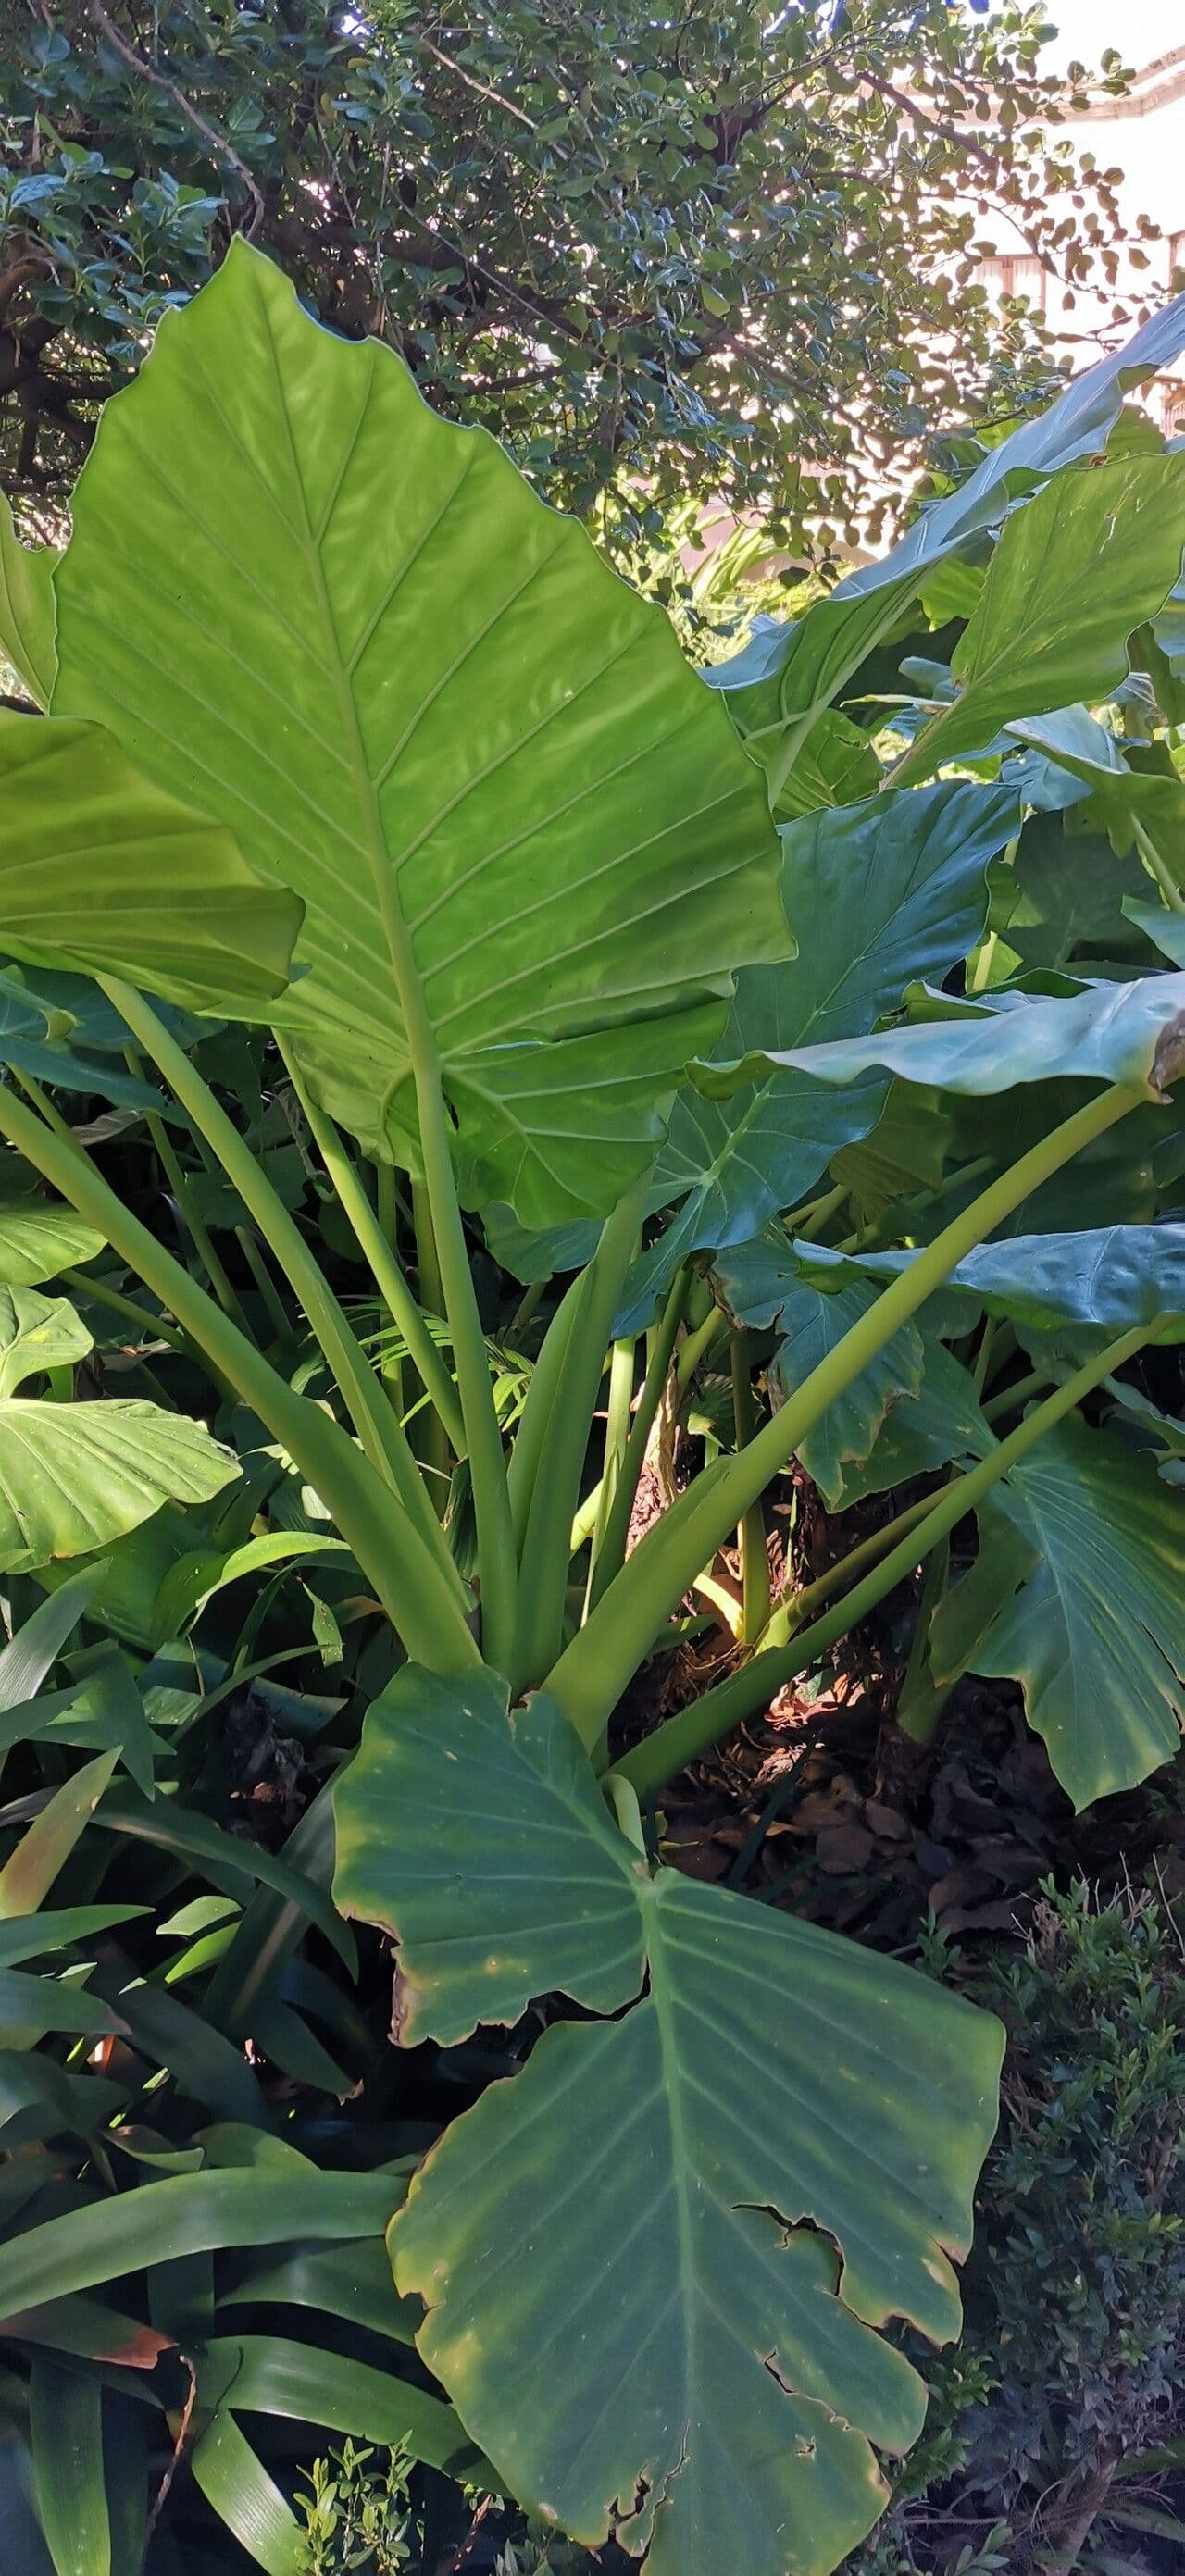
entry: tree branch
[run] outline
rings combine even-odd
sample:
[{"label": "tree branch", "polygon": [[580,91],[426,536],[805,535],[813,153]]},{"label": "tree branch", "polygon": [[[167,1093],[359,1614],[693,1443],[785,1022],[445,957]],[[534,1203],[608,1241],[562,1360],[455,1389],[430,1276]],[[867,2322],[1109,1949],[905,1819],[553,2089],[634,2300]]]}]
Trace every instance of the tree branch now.
[{"label": "tree branch", "polygon": [[101,0],[87,0],[88,12],[95,26],[130,70],[169,97],[177,109],[210,147],[216,159],[222,162],[241,180],[251,200],[253,209],[251,221],[245,228],[247,238],[252,238],[265,214],[264,198],[250,169],[227,139],[213,127],[173,80],[148,63],[115,26]]}]

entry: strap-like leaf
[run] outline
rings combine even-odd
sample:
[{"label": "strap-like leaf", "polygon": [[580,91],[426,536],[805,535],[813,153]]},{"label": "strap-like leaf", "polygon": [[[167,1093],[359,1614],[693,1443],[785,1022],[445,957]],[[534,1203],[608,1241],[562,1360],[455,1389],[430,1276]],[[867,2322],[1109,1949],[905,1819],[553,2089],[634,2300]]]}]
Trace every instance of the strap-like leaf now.
[{"label": "strap-like leaf", "polygon": [[39,2353],[32,2364],[29,2395],[30,2423],[35,2489],[39,2518],[57,2576],[112,2576],[111,2534],[104,2480],[102,2424],[102,2389],[96,2377],[82,2375]]},{"label": "strap-like leaf", "polygon": [[293,2167],[280,2174],[264,2163],[256,2170],[224,2170],[183,2174],[50,2219],[0,2245],[0,2315],[6,2316],[47,2299],[70,2295],[191,2253],[283,2242],[292,2237],[323,2240],[373,2236],[383,2232],[400,2191],[382,2176],[334,2174]]}]

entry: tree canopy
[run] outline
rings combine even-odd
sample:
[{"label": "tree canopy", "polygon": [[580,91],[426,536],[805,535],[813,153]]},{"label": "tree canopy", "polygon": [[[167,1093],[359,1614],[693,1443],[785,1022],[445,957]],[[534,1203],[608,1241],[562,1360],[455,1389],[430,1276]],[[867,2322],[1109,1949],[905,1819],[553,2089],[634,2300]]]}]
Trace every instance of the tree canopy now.
[{"label": "tree canopy", "polygon": [[98,404],[131,375],[162,308],[189,297],[240,231],[281,261],[316,314],[347,336],[376,331],[400,349],[436,409],[490,426],[549,495],[627,531],[687,495],[712,491],[796,531],[797,460],[809,463],[811,506],[845,524],[849,465],[919,441],[941,410],[1008,417],[1050,381],[1040,327],[1021,305],[997,311],[972,283],[973,247],[1004,208],[1070,296],[1085,280],[1105,281],[1116,217],[1109,173],[1081,169],[1055,125],[1072,92],[1037,68],[1041,12],[1006,3],[988,22],[939,0],[839,0],[770,12],[765,0],[689,0],[657,11],[639,0],[453,0],[428,10],[389,0],[360,9],[295,0],[17,0],[0,38],[0,464],[8,490],[31,511],[56,505],[91,438]]}]

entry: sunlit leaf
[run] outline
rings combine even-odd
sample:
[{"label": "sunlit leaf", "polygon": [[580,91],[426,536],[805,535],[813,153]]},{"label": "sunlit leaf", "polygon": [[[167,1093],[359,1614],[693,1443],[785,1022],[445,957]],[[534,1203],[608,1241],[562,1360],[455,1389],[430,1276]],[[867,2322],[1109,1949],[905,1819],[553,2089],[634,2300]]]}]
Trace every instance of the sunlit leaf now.
[{"label": "sunlit leaf", "polygon": [[1127,640],[1163,603],[1180,575],[1185,539],[1185,456],[1130,457],[1092,470],[1064,472],[1007,521],[988,570],[982,597],[955,650],[951,669],[958,693],[954,704],[925,728],[895,773],[899,786],[925,778],[939,765],[982,748],[1015,719],[1107,697],[1128,673]]},{"label": "sunlit leaf", "polygon": [[[511,1202],[530,1224],[608,1206],[661,1136],[658,1104],[721,1025],[735,964],[789,953],[764,790],[725,718],[684,661],[667,621],[599,563],[582,529],[544,508],[491,439],[433,416],[391,349],[323,332],[303,310],[290,283],[238,237],[217,276],[183,312],[169,313],[137,382],[107,406],[75,498],[73,540],[57,577],[60,661],[54,708],[107,722],[141,768],[231,826],[246,857],[307,908],[284,1018],[323,1103],[381,1152],[417,1160],[411,1051],[438,1050],[468,1190]],[[164,574],[183,560],[184,587]]]}]

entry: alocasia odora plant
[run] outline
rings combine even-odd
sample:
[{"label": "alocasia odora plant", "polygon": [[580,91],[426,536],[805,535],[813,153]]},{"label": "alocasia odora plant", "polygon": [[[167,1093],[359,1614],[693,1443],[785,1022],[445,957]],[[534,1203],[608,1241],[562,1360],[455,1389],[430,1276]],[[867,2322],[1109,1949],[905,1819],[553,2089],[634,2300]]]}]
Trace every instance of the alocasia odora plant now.
[{"label": "alocasia odora plant", "polygon": [[[419,2349],[503,2487],[584,2542],[615,2534],[665,2576],[826,2576],[870,2527],[925,2411],[922,2380],[882,2328],[904,2318],[938,2342],[954,2334],[976,2175],[992,2131],[1002,2035],[994,2021],[904,1969],[664,1865],[642,1812],[678,1767],[822,1655],[862,1612],[978,1513],[981,1555],[962,1581],[928,1596],[907,1722],[923,1733],[959,1669],[1014,1673],[1076,1799],[1139,1779],[1172,1749],[1185,1651],[1182,1508],[1149,1447],[1125,1445],[1080,1410],[1148,1342],[1185,1333],[1172,1085],[1185,1067],[1185,972],[1172,971],[1185,900],[1171,744],[1148,825],[1145,781],[1107,734],[1108,866],[1134,869],[1110,961],[1025,971],[1030,821],[1093,791],[1057,760],[1071,701],[1107,699],[1181,575],[1185,458],[1141,451],[1093,465],[1130,382],[1185,336],[1180,308],[1000,450],[888,560],[703,686],[667,630],[480,435],[435,420],[392,353],[319,330],[273,267],[239,241],[215,281],[165,325],[137,383],[106,408],[60,562],[9,566],[7,645],[48,714],[1,718],[0,941],[16,969],[0,1132],[58,1194],[68,1244],[38,1280],[108,1242],[313,1491],[390,1622],[402,1658],[335,1789],[338,1906],[396,1939],[396,2038],[450,2042],[557,1997],[526,2065],[447,2129],[391,2218],[395,2283],[424,2302]],[[89,973],[127,1030],[133,1087],[149,1062],[272,1253],[319,1349],[328,1395],[317,1401],[121,1202],[33,1073],[39,971]],[[202,1017],[260,1022],[434,1417],[432,1456],[410,1435],[299,1224],[192,1056]],[[803,755],[834,697],[940,567],[959,571],[965,625],[948,677],[873,796],[811,810]],[[739,1530],[744,1577],[730,1677],[617,1760],[610,1733],[620,1698]],[[807,1592],[771,1599],[762,1496],[795,1455],[831,1504],[949,1471]],[[736,1434],[630,1549],[631,1505],[664,1390],[730,1335]],[[470,1256],[481,1225],[538,1280],[565,1266],[511,1438],[499,1414]],[[447,1339],[431,1329],[403,1265],[392,1172],[409,1177],[419,1283],[437,1282]],[[1141,1200],[1108,1142],[1125,1121],[1168,1180]],[[24,1504],[24,1564],[78,1548]],[[986,574],[962,558],[1010,513]],[[1056,1196],[1067,1168],[1081,1175],[1077,1232]],[[128,1527],[97,1498],[90,1544]]]}]

